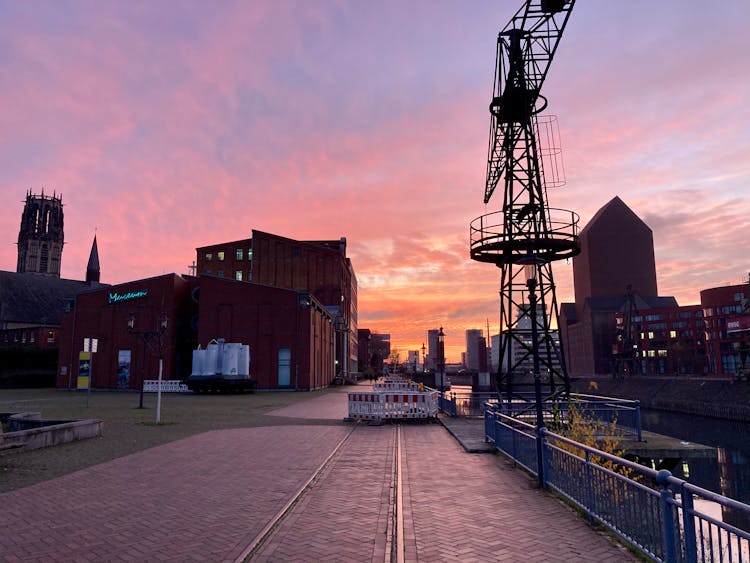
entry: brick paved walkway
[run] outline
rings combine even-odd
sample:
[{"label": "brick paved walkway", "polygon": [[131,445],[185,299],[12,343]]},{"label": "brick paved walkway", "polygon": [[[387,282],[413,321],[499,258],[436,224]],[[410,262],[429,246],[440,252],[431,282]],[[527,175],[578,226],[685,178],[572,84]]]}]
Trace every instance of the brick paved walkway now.
[{"label": "brick paved walkway", "polygon": [[397,499],[394,478],[399,451],[402,467],[403,532],[405,561],[634,561],[630,554],[588,526],[587,522],[552,497],[535,490],[531,478],[494,455],[467,454],[442,426],[435,423],[352,427],[339,424],[346,411],[346,394],[334,393],[273,413],[278,416],[331,419],[332,425],[283,426],[214,431],[145,451],[0,496],[0,561],[140,561],[155,560],[233,561],[245,554],[261,532],[285,507],[332,454],[329,461],[252,554],[252,561],[388,561],[394,533],[393,507]]}]

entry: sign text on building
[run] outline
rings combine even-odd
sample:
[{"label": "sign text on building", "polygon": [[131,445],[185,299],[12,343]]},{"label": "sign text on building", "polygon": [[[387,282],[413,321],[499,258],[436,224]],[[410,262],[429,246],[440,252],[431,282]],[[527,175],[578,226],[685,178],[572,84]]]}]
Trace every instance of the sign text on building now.
[{"label": "sign text on building", "polygon": [[137,291],[124,293],[110,292],[108,300],[109,304],[112,304],[120,302],[125,301],[146,297],[149,291],[146,290],[141,290]]}]

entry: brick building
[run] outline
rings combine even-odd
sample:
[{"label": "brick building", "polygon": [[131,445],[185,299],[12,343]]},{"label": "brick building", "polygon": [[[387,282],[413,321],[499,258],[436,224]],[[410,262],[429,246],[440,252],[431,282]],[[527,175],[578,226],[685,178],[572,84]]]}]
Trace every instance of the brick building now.
[{"label": "brick building", "polygon": [[315,241],[299,241],[259,231],[253,229],[252,238],[216,244],[197,248],[196,266],[198,274],[252,282],[276,287],[308,292],[324,305],[335,318],[337,374],[345,375],[358,371],[357,304],[357,280],[350,260],[346,255],[346,239]]},{"label": "brick building", "polygon": [[[631,314],[631,344],[634,348],[635,372],[646,375],[702,375],[708,373],[709,367],[707,363],[703,308],[699,305],[683,306],[637,310]],[[619,344],[622,328],[626,323],[626,313],[621,311],[615,314],[615,324],[618,335],[613,343],[615,350]]]},{"label": "brick building", "polygon": [[559,325],[569,373],[573,375],[610,374],[614,369],[612,347],[616,339],[615,314],[623,308],[627,300],[628,286],[639,301],[639,309],[677,307],[674,297],[658,297],[652,231],[619,197],[615,197],[599,210],[580,233],[581,253],[573,258],[575,303],[562,303],[560,310]]},{"label": "brick building", "polygon": [[748,353],[750,349],[750,284],[745,283],[701,290],[700,298],[704,316],[708,370],[712,373],[735,376],[747,371],[748,361]]},{"label": "brick building", "polygon": [[[134,281],[79,295],[72,310],[65,314],[62,322],[57,387],[74,388],[80,373],[84,338],[97,338],[98,348],[90,364],[93,388],[140,389],[143,380],[157,378],[159,356],[164,359],[164,379],[184,379],[191,374],[192,351],[199,345],[204,348],[211,340],[220,338],[249,345],[251,358],[251,374],[259,389],[316,389],[330,385],[334,376],[333,339],[335,334],[334,317],[315,297],[305,292],[209,276],[166,275]],[[131,317],[135,331],[130,332],[127,322]],[[166,326],[162,334],[158,329],[163,320]]]},{"label": "brick building", "polygon": [[[560,310],[560,326],[568,369],[572,375],[613,374],[626,351],[622,349],[625,340],[635,352],[628,356],[634,370],[645,375],[709,375],[735,376],[746,371],[750,345],[750,287],[748,283],[701,290],[699,305],[679,306],[674,297],[658,296],[657,291],[652,231],[617,196],[600,209],[581,232],[582,254],[573,258],[576,303],[563,303]],[[629,336],[623,337],[628,314],[631,327]],[[628,313],[630,302],[634,312]]]}]

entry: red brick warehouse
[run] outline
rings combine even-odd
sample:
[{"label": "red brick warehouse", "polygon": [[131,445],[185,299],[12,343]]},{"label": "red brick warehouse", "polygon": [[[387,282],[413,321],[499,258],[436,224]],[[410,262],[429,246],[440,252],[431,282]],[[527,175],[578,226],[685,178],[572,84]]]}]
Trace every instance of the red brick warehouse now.
[{"label": "red brick warehouse", "polygon": [[[164,357],[164,379],[184,379],[191,374],[192,351],[218,338],[250,345],[251,374],[259,389],[316,389],[329,385],[341,370],[356,370],[356,327],[356,280],[351,263],[345,256],[345,239],[334,241],[296,241],[253,231],[254,239],[198,248],[200,276],[165,275],[103,288],[80,295],[70,311],[63,315],[57,385],[64,388],[76,387],[80,366],[79,356],[86,338],[97,338],[98,348],[92,361],[92,388],[140,389],[143,380],[157,378],[159,356]],[[234,266],[242,261],[248,276],[224,277],[204,265],[217,262]],[[247,251],[258,246],[269,248],[263,261]],[[157,332],[163,322],[166,326],[159,340]],[[257,278],[249,272],[266,272]]]}]

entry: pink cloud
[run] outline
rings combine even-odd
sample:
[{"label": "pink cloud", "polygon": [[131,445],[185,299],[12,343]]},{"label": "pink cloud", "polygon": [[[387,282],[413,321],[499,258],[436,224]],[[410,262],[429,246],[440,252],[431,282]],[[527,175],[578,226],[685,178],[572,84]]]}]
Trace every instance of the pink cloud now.
[{"label": "pink cloud", "polygon": [[[0,245],[0,268],[15,268],[15,242],[25,190],[54,189],[64,194],[67,244],[63,255],[63,276],[82,278],[93,233],[97,227],[103,281],[116,282],[172,271],[186,273],[196,246],[247,237],[253,227],[302,240],[345,237],[360,283],[360,325],[391,333],[398,348],[418,349],[429,328],[446,327],[451,358],[458,359],[465,328],[497,327],[499,269],[468,259],[469,221],[502,205],[499,193],[488,206],[482,205],[495,35],[516,8],[487,5],[468,10],[451,2],[367,4],[222,3],[210,8],[188,1],[177,14],[168,5],[91,4],[61,12],[55,4],[16,5],[0,25],[6,48],[0,56],[5,78],[0,77],[0,135],[0,185],[11,202],[0,214],[6,244]],[[559,114],[568,186],[550,191],[550,205],[580,212],[582,225],[615,194],[653,225],[661,292],[695,303],[699,289],[729,281],[748,268],[742,251],[749,210],[743,196],[750,174],[747,166],[750,81],[742,72],[745,36],[740,1],[727,1],[718,6],[667,4],[577,4],[545,87],[551,110]],[[555,264],[559,302],[573,299],[571,265]],[[648,20],[633,16],[649,8]]]}]

